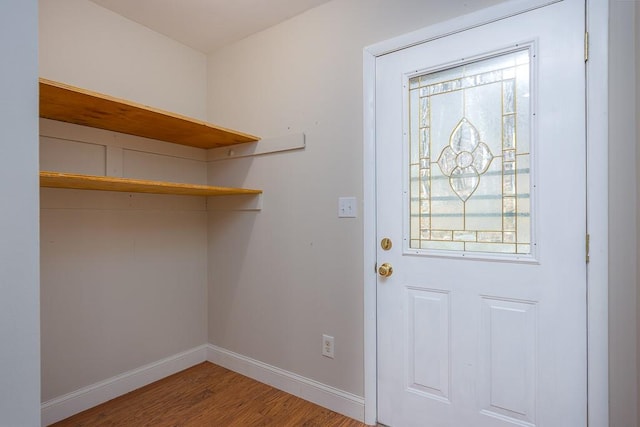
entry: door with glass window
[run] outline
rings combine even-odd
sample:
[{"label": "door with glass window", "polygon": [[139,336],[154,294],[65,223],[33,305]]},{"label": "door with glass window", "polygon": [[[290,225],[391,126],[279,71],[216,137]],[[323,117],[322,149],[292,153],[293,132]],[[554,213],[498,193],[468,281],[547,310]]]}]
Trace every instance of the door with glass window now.
[{"label": "door with glass window", "polygon": [[587,410],[586,285],[586,185],[584,47],[584,1],[567,0],[376,58],[377,288],[378,422],[392,426],[585,426]]}]

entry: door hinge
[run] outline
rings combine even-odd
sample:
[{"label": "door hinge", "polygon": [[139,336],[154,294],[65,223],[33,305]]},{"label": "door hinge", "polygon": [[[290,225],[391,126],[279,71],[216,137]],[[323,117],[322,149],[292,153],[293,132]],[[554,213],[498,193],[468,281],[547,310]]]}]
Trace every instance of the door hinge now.
[{"label": "door hinge", "polygon": [[590,235],[588,234],[586,234],[586,263],[589,263],[590,259],[590,254],[589,256],[590,248]]},{"label": "door hinge", "polygon": [[586,62],[588,61],[589,53],[589,33],[587,32],[585,32],[584,37],[584,61]]}]

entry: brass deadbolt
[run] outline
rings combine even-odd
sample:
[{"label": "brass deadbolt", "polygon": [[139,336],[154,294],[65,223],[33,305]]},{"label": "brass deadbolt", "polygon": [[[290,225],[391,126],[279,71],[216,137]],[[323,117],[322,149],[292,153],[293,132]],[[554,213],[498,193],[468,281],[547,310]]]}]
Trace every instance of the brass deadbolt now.
[{"label": "brass deadbolt", "polygon": [[392,247],[392,242],[390,238],[383,238],[380,244],[382,249],[386,251],[390,250]]}]

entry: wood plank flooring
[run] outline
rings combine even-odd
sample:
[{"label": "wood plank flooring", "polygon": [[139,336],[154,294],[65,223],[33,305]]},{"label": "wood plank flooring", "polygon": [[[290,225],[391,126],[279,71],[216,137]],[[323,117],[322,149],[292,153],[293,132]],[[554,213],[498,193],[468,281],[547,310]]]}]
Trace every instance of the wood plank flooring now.
[{"label": "wood plank flooring", "polygon": [[240,426],[244,427],[263,426],[281,426],[364,427],[364,424],[311,403],[208,362],[205,362],[54,424],[55,427],[135,426],[174,427]]}]

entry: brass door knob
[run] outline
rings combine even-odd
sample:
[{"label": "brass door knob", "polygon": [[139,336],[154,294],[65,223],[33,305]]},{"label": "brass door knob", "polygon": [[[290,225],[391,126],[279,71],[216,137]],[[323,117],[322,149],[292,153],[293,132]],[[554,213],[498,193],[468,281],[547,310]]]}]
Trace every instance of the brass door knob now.
[{"label": "brass door knob", "polygon": [[378,272],[380,276],[385,277],[390,277],[393,273],[393,269],[390,263],[384,263],[378,268]]}]

